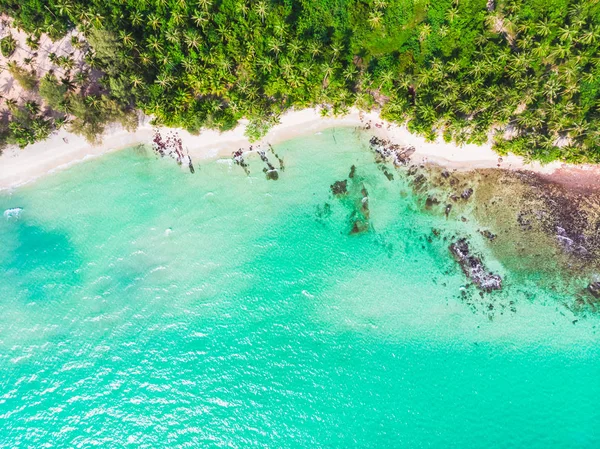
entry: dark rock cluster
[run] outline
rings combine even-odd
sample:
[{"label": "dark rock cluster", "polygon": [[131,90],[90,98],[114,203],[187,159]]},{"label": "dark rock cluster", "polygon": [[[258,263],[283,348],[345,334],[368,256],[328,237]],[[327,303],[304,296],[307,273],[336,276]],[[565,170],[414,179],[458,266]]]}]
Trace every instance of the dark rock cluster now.
[{"label": "dark rock cluster", "polygon": [[240,148],[233,153],[232,158],[233,162],[241,167],[248,176],[250,174],[248,164],[245,160],[244,157],[244,150]]},{"label": "dark rock cluster", "polygon": [[262,168],[267,180],[279,180],[279,171],[284,172],[284,161],[275,152],[272,146],[269,143],[268,147],[268,151],[278,160],[279,166],[278,170],[270,161],[267,153],[258,146],[255,149],[252,145],[246,150],[241,148],[235,151],[232,156],[233,162],[243,168],[246,175],[250,175],[249,166],[244,157],[246,153],[256,152],[259,156],[261,160],[266,166]]},{"label": "dark rock cluster", "polygon": [[364,184],[358,176],[356,172],[356,167],[353,165],[350,170],[348,179],[335,181],[330,187],[333,196],[339,200],[344,206],[350,210],[348,218],[349,228],[349,234],[353,235],[365,233],[370,230],[370,215],[368,191]]},{"label": "dark rock cluster", "polygon": [[411,146],[404,147],[398,144],[393,143],[387,140],[373,136],[369,141],[371,148],[379,157],[383,161],[391,160],[395,166],[402,166],[407,165],[410,161],[410,156],[415,152],[415,148]]},{"label": "dark rock cluster", "polygon": [[502,278],[498,275],[487,271],[481,259],[471,253],[467,239],[460,239],[449,246],[450,251],[461,267],[465,275],[476,285],[481,289],[488,292],[494,290],[498,290],[502,289]]},{"label": "dark rock cluster", "polygon": [[189,152],[186,154],[184,153],[182,140],[177,132],[173,131],[169,132],[164,137],[159,130],[155,128],[152,143],[153,151],[162,157],[170,157],[176,160],[179,165],[182,165],[185,161],[192,175],[195,172],[191,157],[189,156]]}]

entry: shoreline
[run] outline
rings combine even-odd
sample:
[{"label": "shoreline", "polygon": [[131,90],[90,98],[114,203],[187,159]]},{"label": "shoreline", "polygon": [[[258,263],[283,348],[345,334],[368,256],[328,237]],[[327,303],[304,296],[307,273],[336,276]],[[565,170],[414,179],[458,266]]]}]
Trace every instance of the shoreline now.
[{"label": "shoreline", "polygon": [[[280,123],[274,126],[261,141],[251,143],[244,134],[248,122],[242,121],[235,129],[223,132],[212,130],[204,130],[198,135],[193,135],[184,130],[169,128],[158,128],[161,132],[177,131],[183,144],[194,161],[213,159],[230,154],[239,148],[268,143],[272,144],[335,127],[365,127],[367,123],[372,122],[370,130],[374,135],[407,146],[413,146],[416,150],[411,158],[416,164],[430,163],[462,171],[483,168],[498,168],[512,170],[527,170],[549,176],[560,170],[561,179],[570,177],[576,172],[585,171],[588,176],[600,175],[600,167],[582,165],[578,166],[557,162],[544,165],[537,162],[527,163],[520,157],[512,155],[501,157],[491,149],[491,144],[481,145],[468,144],[461,146],[441,141],[426,142],[424,138],[410,133],[406,127],[386,122],[380,118],[378,112],[361,112],[354,108],[346,115],[338,117],[322,117],[318,109],[310,108],[297,111],[290,111],[280,117]],[[75,164],[112,152],[138,145],[151,143],[155,127],[149,124],[151,118],[143,116],[136,131],[130,132],[117,125],[110,126],[99,145],[92,145],[83,138],[63,129],[44,141],[38,142],[21,150],[17,147],[7,147],[0,157],[0,191],[10,190],[32,182],[48,174],[68,168]]]}]

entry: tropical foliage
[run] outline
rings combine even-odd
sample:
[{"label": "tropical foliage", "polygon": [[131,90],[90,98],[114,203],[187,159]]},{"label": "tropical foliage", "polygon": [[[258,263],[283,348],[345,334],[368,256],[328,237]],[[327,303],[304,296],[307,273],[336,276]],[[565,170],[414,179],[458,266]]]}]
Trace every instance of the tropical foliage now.
[{"label": "tropical foliage", "polygon": [[13,36],[9,34],[0,40],[0,51],[2,55],[6,57],[10,57],[15,51],[17,47],[17,45],[16,41],[13,37]]},{"label": "tropical foliage", "polygon": [[[440,133],[449,141],[482,143],[492,135],[499,153],[513,152],[532,159],[600,162],[600,2],[591,0],[243,0],[0,0],[1,8],[13,16],[20,27],[38,36],[41,31],[57,38],[74,26],[84,33],[92,50],[87,61],[105,75],[99,107],[114,111],[103,118],[121,116],[128,107],[137,107],[154,116],[157,123],[197,131],[203,127],[230,129],[243,117],[250,119],[250,131],[257,139],[286,109],[320,105],[332,113],[342,113],[353,105],[366,109],[380,107],[386,119],[407,123],[410,129],[434,139]],[[90,128],[95,112],[84,113],[93,101],[85,99],[84,105],[69,106],[79,111],[80,129]]]}]

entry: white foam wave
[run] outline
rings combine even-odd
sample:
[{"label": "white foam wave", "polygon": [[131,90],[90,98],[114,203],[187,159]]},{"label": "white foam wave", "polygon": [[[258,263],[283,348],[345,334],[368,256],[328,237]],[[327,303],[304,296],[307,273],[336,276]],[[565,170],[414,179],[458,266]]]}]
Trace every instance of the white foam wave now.
[{"label": "white foam wave", "polygon": [[13,208],[5,210],[3,214],[4,218],[8,219],[15,218],[19,218],[20,215],[23,209],[19,207],[15,207],[17,208]]}]

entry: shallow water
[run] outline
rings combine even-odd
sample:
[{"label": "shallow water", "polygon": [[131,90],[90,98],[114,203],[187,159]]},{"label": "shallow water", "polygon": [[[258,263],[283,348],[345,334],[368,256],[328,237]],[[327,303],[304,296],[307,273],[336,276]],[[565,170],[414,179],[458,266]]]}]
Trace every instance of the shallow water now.
[{"label": "shallow water", "polygon": [[[278,181],[266,181],[259,157],[250,155],[250,177],[229,161],[205,162],[192,176],[173,163],[133,149],[90,161],[0,197],[0,210],[23,209],[0,218],[0,447],[88,447],[95,443],[107,447],[317,447],[600,448],[600,377],[599,318],[575,316],[561,304],[571,293],[546,287],[562,281],[558,278],[541,282],[537,273],[511,272],[488,249],[474,221],[446,220],[443,214],[425,213],[402,175],[390,182],[374,164],[364,135],[350,129],[337,129],[275,146],[286,165]],[[461,291],[468,282],[448,251],[449,237],[468,236],[490,269],[504,276],[504,291],[485,295],[475,307],[468,305]],[[351,236],[351,215],[361,202],[358,193],[364,185],[369,195],[369,232]],[[333,198],[329,185],[348,177],[351,165],[357,166],[347,199]],[[440,239],[431,239],[432,227],[440,230]]]}]

